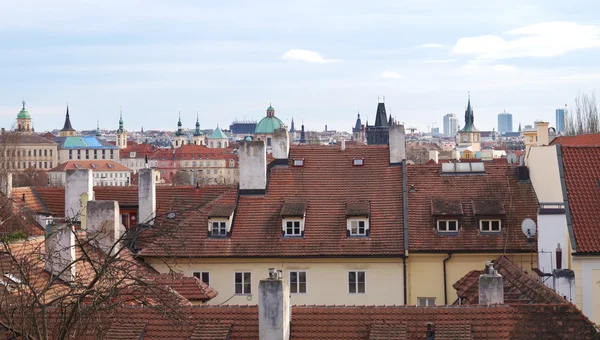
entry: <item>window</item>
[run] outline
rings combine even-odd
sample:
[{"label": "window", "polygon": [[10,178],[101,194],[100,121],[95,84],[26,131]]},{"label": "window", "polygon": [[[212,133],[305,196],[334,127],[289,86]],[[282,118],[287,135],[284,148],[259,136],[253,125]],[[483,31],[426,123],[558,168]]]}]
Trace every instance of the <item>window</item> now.
[{"label": "window", "polygon": [[35,148],[33,151],[34,157],[38,156],[37,155],[37,151]]},{"label": "window", "polygon": [[353,159],[353,166],[363,166],[364,164],[364,160],[362,159]]},{"label": "window", "polygon": [[368,225],[368,221],[367,219],[361,220],[363,219],[357,220],[359,219],[353,219],[348,221],[349,235],[352,236],[365,236],[367,235]]},{"label": "window", "polygon": [[480,220],[480,231],[483,232],[501,232],[501,220],[497,220],[493,219],[495,220]]},{"label": "window", "polygon": [[301,220],[285,220],[284,223],[285,228],[284,231],[284,235],[287,236],[300,236],[302,235],[301,224]]},{"label": "window", "polygon": [[303,166],[304,164],[304,159],[294,159],[294,161],[293,165],[296,166]]},{"label": "window", "polygon": [[437,223],[437,228],[438,232],[458,232],[458,221],[456,220],[438,220]]},{"label": "window", "polygon": [[81,159],[81,150],[77,150],[77,158],[78,160]]},{"label": "window", "polygon": [[306,293],[306,271],[290,271],[289,275],[290,281],[289,279],[290,285],[290,293],[295,293],[302,294]]},{"label": "window", "polygon": [[72,150],[69,150],[69,159],[73,159]]},{"label": "window", "polygon": [[211,231],[211,236],[216,237],[222,237],[227,236],[227,222],[223,221],[218,221],[214,222],[211,222],[212,226]]},{"label": "window", "polygon": [[271,138],[268,137],[267,140],[267,146],[271,146]]},{"label": "window", "polygon": [[417,300],[417,306],[422,306],[420,307],[429,306],[435,306],[436,304],[436,298],[430,297],[418,297]]},{"label": "window", "polygon": [[365,284],[366,272],[364,271],[351,271],[348,273],[349,293],[353,294],[358,293],[365,293]]},{"label": "window", "polygon": [[251,294],[251,272],[236,272],[235,275],[235,294]]},{"label": "window", "polygon": [[193,276],[200,279],[203,282],[210,286],[210,273],[208,272],[193,272]]}]

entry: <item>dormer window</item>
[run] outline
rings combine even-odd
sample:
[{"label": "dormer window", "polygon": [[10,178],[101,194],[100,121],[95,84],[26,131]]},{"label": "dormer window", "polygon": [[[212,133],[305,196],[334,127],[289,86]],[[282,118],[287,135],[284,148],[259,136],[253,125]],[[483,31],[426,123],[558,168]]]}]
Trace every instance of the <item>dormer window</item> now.
[{"label": "dormer window", "polygon": [[444,220],[441,219],[437,220],[437,231],[443,233],[457,233],[458,231],[458,220]]},{"label": "dormer window", "polygon": [[483,232],[497,233],[501,232],[501,220],[497,219],[491,220],[493,219],[482,219],[478,222],[480,222],[480,231]]},{"label": "dormer window", "polygon": [[211,209],[208,215],[208,233],[209,237],[220,238],[226,237],[230,236],[231,232],[231,225],[233,217],[235,210],[235,206],[231,205],[214,205]]},{"label": "dormer window", "polygon": [[360,158],[358,159],[353,159],[353,166],[363,166],[364,164],[364,159]]},{"label": "dormer window", "polygon": [[437,233],[441,235],[458,235],[459,229],[459,220],[463,213],[462,205],[461,201],[455,200],[431,200],[431,210],[435,223],[434,227]]},{"label": "dormer window", "polygon": [[352,237],[365,237],[369,236],[370,232],[369,218],[370,206],[369,202],[351,202],[346,204],[347,232],[347,236]]},{"label": "dormer window", "polygon": [[304,166],[304,159],[294,159],[294,161],[293,165],[297,167],[301,167]]},{"label": "dormer window", "polygon": [[288,201],[283,204],[281,212],[282,224],[282,233],[284,237],[304,237],[304,221],[306,210],[306,202],[292,202]]}]

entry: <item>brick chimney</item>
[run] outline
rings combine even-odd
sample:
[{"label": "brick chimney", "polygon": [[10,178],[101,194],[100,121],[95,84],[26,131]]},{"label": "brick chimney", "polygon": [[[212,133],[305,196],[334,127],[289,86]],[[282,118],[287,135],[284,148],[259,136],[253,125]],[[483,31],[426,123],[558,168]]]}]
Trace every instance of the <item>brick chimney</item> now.
[{"label": "brick chimney", "polygon": [[54,224],[50,224],[46,226],[45,245],[45,269],[49,272],[67,282],[75,280],[76,269],[73,263],[76,257],[75,248],[75,236],[71,226],[65,223],[58,223]]},{"label": "brick chimney", "polygon": [[0,174],[0,192],[2,192],[7,198],[11,198],[12,194],[12,174],[9,172],[3,172],[1,173]]},{"label": "brick chimney", "polygon": [[73,170],[67,170],[66,176],[65,197],[65,217],[78,221],[82,221],[82,215],[85,215],[85,208],[88,200],[93,200],[93,179],[92,170],[86,169],[75,169]]},{"label": "brick chimney", "polygon": [[504,304],[504,294],[503,279],[501,275],[497,273],[494,269],[492,263],[488,262],[486,265],[486,270],[484,274],[480,275],[479,280],[479,304],[485,305],[496,304]]},{"label": "brick chimney", "polygon": [[287,161],[289,156],[289,135],[287,130],[283,128],[275,129],[273,133],[273,137],[271,145],[272,147],[272,155],[276,160],[276,162],[287,165]]},{"label": "brick chimney", "polygon": [[121,223],[119,206],[117,201],[89,201],[87,205],[86,223],[87,229],[87,236],[92,244],[107,254],[113,255],[119,251],[119,246],[116,243],[125,231]]},{"label": "brick chimney", "polygon": [[282,278],[281,271],[269,268],[269,278],[259,281],[259,299],[258,303],[259,311],[259,340],[289,340],[290,334],[291,311],[289,286]]},{"label": "brick chimney", "polygon": [[156,212],[156,178],[154,169],[146,168],[141,170],[140,168],[138,180],[138,223],[146,223],[153,225]]},{"label": "brick chimney", "polygon": [[406,159],[406,154],[405,131],[403,125],[392,124],[389,129],[389,146],[390,160],[390,164],[399,164]]},{"label": "brick chimney", "polygon": [[242,141],[239,146],[238,152],[239,160],[239,183],[240,193],[253,194],[264,194],[266,189],[267,179],[266,149],[264,141]]}]

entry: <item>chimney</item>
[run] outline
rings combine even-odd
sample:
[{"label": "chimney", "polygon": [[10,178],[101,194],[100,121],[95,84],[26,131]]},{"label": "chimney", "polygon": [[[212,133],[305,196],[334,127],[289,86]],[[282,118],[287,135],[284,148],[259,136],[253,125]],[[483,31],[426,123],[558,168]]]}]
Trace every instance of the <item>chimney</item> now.
[{"label": "chimney", "polygon": [[72,282],[75,278],[75,267],[74,262],[76,258],[75,247],[75,236],[69,224],[63,223],[57,223],[46,225],[45,252],[45,269],[49,272],[67,282]]},{"label": "chimney", "polygon": [[342,138],[341,141],[341,148],[340,146],[341,151],[345,151],[346,149],[346,142],[344,138]]},{"label": "chimney", "polygon": [[74,170],[67,170],[66,176],[65,197],[65,217],[66,217],[75,221],[82,221],[81,215],[85,215],[85,208],[88,200],[93,200],[93,179],[92,170],[86,169],[76,169]]},{"label": "chimney", "polygon": [[277,163],[286,165],[288,164],[289,148],[289,134],[287,130],[283,128],[275,129],[273,133],[272,146],[272,155],[276,160]]},{"label": "chimney", "polygon": [[434,161],[437,164],[439,160],[439,153],[438,151],[434,149],[429,151],[429,159]]},{"label": "chimney", "polygon": [[541,146],[548,145],[549,143],[549,137],[548,130],[549,122],[545,122],[541,121],[540,122],[536,122],[537,138],[537,146]]},{"label": "chimney", "polygon": [[12,194],[12,174],[9,172],[3,172],[1,173],[0,174],[0,192],[2,192],[7,198],[11,198]]},{"label": "chimney", "polygon": [[389,129],[389,144],[390,160],[390,164],[399,164],[406,159],[405,131],[403,125],[399,125],[393,124]]},{"label": "chimney", "polygon": [[556,293],[562,296],[568,301],[574,304],[576,303],[575,284],[575,275],[573,270],[567,269],[554,269],[553,272],[553,278],[554,288]]},{"label": "chimney", "polygon": [[460,158],[460,151],[456,149],[453,149],[452,152],[451,158],[455,160],[461,159]]},{"label": "chimney", "polygon": [[276,270],[270,267],[269,272],[269,278],[259,281],[259,299],[258,303],[259,311],[259,340],[289,340],[290,334],[291,311],[289,286],[282,278],[281,270]]},{"label": "chimney", "polygon": [[145,168],[139,170],[138,185],[138,222],[153,225],[156,212],[156,178],[154,169]]},{"label": "chimney", "polygon": [[266,189],[267,176],[266,150],[264,141],[242,141],[239,146],[238,154],[239,158],[239,186],[241,193],[245,192],[251,194],[264,194]]},{"label": "chimney", "polygon": [[116,243],[124,232],[120,219],[120,213],[119,206],[117,201],[89,201],[87,205],[86,223],[87,229],[87,237],[90,242],[105,253],[109,255],[114,255],[120,250]]},{"label": "chimney", "polygon": [[479,304],[483,305],[500,304],[504,304],[504,294],[503,279],[501,275],[493,268],[493,264],[489,261],[486,265],[486,270],[484,274],[480,275],[479,280]]}]

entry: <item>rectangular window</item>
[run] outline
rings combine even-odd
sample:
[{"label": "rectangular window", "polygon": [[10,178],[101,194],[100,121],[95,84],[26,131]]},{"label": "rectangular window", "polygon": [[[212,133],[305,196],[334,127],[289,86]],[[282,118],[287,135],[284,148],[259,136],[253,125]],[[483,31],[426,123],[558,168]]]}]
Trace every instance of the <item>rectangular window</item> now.
[{"label": "rectangular window", "polygon": [[458,232],[458,221],[456,220],[438,220],[437,223],[437,228],[438,232]]},{"label": "rectangular window", "polygon": [[289,275],[290,281],[290,293],[297,293],[301,294],[306,293],[306,271],[290,271]]},{"label": "rectangular window", "polygon": [[425,307],[428,306],[435,306],[436,304],[436,298],[428,297],[418,297],[417,300],[417,306]]},{"label": "rectangular window", "polygon": [[353,166],[363,166],[364,164],[364,160],[362,159],[353,159]]},{"label": "rectangular window", "polygon": [[366,272],[364,271],[349,271],[348,274],[349,293],[353,294],[358,293],[365,293]]},{"label": "rectangular window", "polygon": [[72,150],[69,150],[69,159],[73,159]]},{"label": "rectangular window", "polygon": [[350,235],[353,236],[366,236],[367,232],[367,225],[366,220],[351,220],[349,221],[350,225]]},{"label": "rectangular window", "polygon": [[105,150],[102,150],[102,159],[105,159]]},{"label": "rectangular window", "polygon": [[211,222],[212,224],[211,236],[218,237],[222,237],[227,236],[227,223],[223,221],[219,221],[217,222]]},{"label": "rectangular window", "polygon": [[193,276],[200,279],[203,282],[210,286],[210,273],[208,272],[193,272]]},{"label": "rectangular window", "polygon": [[235,275],[235,294],[250,294],[252,293],[251,288],[251,272],[236,272]]},{"label": "rectangular window", "polygon": [[301,236],[301,221],[299,220],[287,220],[289,221],[285,221],[285,236]]},{"label": "rectangular window", "polygon": [[35,151],[33,153],[35,158],[37,155],[37,150],[36,149],[32,150]]},{"label": "rectangular window", "polygon": [[501,232],[501,220],[480,220],[480,231],[483,232]]},{"label": "rectangular window", "polygon": [[293,165],[296,166],[303,166],[304,164],[304,159],[294,159],[294,161]]}]

